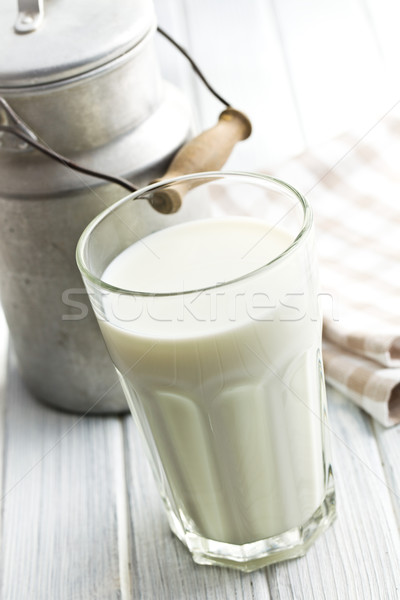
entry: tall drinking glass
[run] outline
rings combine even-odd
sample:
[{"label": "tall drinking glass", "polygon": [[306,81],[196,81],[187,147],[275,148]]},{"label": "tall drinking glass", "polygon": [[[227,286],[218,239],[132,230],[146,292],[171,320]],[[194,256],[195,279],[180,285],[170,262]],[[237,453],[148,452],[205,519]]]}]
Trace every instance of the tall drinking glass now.
[{"label": "tall drinking glass", "polygon": [[[103,335],[146,448],[173,533],[188,547],[196,563],[226,565],[248,571],[302,554],[335,517],[334,487],[328,447],[326,404],[321,353],[321,327],[311,211],[305,199],[289,185],[264,175],[214,172],[186,176],[149,186],[118,202],[95,219],[83,233],[77,248],[77,260]],[[154,204],[181,196],[183,207],[174,214],[155,214]]]}]

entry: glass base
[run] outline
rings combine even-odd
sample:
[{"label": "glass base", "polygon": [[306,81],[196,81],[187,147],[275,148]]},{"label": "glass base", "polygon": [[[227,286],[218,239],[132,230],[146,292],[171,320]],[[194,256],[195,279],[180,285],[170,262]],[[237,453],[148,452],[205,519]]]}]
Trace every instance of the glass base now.
[{"label": "glass base", "polygon": [[188,548],[192,555],[194,562],[204,565],[214,565],[234,568],[246,572],[250,572],[274,563],[302,556],[314,542],[330,525],[336,517],[335,493],[333,487],[327,492],[324,500],[308,521],[298,528],[294,528],[282,534],[248,544],[238,545],[220,542],[204,538],[191,532],[184,532],[180,523],[171,510],[167,512],[171,529]]}]

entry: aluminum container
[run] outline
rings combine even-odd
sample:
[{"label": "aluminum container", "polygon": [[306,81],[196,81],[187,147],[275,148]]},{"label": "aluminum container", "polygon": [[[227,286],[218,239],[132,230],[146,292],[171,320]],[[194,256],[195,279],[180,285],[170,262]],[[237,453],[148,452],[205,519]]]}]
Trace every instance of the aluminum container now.
[{"label": "aluminum container", "polygon": [[[127,178],[140,186],[162,175],[175,152],[189,136],[191,117],[186,100],[176,89],[161,78],[154,46],[155,16],[151,0],[63,0],[45,5],[46,15],[39,0],[5,0],[0,10],[0,94],[42,142],[83,166]],[[122,188],[75,172],[43,155],[4,131],[0,136],[0,268],[1,298],[22,375],[27,385],[38,399],[57,407],[82,413],[113,413],[127,410],[124,398],[100,334],[75,263],[75,247],[82,230],[96,214],[126,194]],[[158,214],[150,206],[143,209],[142,222],[157,222]],[[9,113],[0,107],[0,123],[18,127]]]}]

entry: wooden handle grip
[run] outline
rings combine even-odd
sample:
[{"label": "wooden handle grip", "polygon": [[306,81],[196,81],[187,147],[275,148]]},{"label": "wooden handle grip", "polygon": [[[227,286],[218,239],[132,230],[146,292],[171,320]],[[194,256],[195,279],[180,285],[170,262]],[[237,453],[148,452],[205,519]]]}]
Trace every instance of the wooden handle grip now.
[{"label": "wooden handle grip", "polygon": [[[192,139],[180,149],[173,159],[166,173],[159,181],[187,174],[208,171],[215,171],[221,169],[231,153],[236,143],[249,137],[251,133],[251,123],[245,115],[236,109],[228,108],[222,112],[216,125]],[[181,183],[172,187],[155,192],[152,202],[153,207],[160,212],[167,213],[172,213],[177,211],[181,205],[183,196],[190,186],[190,182],[185,185]]]}]

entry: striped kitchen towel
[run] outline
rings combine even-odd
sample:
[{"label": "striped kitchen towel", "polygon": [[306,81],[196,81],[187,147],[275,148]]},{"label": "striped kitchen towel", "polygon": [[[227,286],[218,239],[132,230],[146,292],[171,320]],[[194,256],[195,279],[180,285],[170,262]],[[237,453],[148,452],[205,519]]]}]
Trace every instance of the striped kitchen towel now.
[{"label": "striped kitchen towel", "polygon": [[307,198],[313,208],[316,226],[324,316],[324,362],[327,381],[340,390],[384,425],[389,426],[400,422],[400,104],[391,110],[367,131],[343,135],[292,160],[279,169],[276,175],[299,189]]}]

